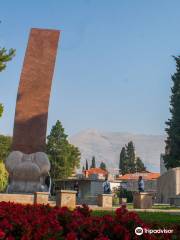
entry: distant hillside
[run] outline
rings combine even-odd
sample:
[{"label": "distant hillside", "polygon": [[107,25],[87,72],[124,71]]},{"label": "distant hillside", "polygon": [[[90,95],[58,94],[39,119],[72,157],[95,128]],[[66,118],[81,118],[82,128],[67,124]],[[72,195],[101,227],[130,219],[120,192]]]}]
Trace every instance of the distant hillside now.
[{"label": "distant hillside", "polygon": [[89,129],[91,130],[86,130],[79,133],[69,138],[70,142],[79,148],[82,154],[81,165],[85,164],[85,159],[89,159],[89,164],[93,154],[96,158],[96,162],[98,166],[101,161],[104,161],[107,165],[110,170],[114,168],[118,168],[119,159],[119,155],[122,148],[127,143],[131,140],[134,142],[136,150],[136,154],[141,157],[146,166],[149,171],[155,171],[159,172],[160,162],[160,154],[164,152],[165,143],[164,145],[165,136],[161,135],[155,135],[133,134],[129,133],[109,132],[102,132],[95,130]]}]

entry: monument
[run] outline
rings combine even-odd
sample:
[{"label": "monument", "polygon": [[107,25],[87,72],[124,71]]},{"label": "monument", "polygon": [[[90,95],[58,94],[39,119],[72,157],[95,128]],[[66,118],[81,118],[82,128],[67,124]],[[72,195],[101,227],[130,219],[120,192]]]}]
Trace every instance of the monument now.
[{"label": "monument", "polygon": [[6,160],[5,164],[10,177],[10,181],[8,189],[8,193],[24,193],[45,192],[48,190],[45,183],[45,179],[50,169],[50,163],[46,154],[44,153],[46,144],[46,135],[47,125],[48,109],[51,86],[54,69],[57,50],[60,31],[44,29],[37,29],[33,28],[31,30],[20,79],[19,87],[17,96],[15,118],[13,136],[12,151]]}]

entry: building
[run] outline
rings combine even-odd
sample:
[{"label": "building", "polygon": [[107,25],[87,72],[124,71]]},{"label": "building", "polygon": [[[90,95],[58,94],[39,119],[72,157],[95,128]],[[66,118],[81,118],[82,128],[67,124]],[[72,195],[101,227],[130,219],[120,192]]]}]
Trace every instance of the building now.
[{"label": "building", "polygon": [[103,170],[100,168],[91,168],[91,169],[83,171],[83,173],[81,174],[77,174],[75,178],[60,180],[57,183],[57,190],[62,189],[64,189],[73,190],[75,182],[78,182],[79,188],[78,204],[82,204],[83,203],[93,205],[93,204],[97,204],[97,198],[98,194],[102,194],[103,192],[103,183],[106,177],[108,176],[109,178],[110,185],[112,192],[114,188],[118,188],[120,185],[120,181],[118,180],[113,179],[111,175],[110,174],[109,176],[107,171]]},{"label": "building", "polygon": [[98,179],[105,179],[106,176],[108,176],[108,171],[104,170],[100,168],[91,168],[87,170],[84,170],[83,172],[83,176],[84,174],[85,178],[88,178],[95,179],[93,178]]},{"label": "building", "polygon": [[128,190],[131,191],[138,191],[138,180],[139,176],[143,176],[142,177],[144,181],[145,187],[145,191],[147,192],[151,192],[156,193],[157,191],[157,180],[160,176],[160,174],[159,173],[155,173],[146,171],[144,172],[139,172],[127,174],[120,176],[119,175],[116,179],[120,181],[122,186]]}]

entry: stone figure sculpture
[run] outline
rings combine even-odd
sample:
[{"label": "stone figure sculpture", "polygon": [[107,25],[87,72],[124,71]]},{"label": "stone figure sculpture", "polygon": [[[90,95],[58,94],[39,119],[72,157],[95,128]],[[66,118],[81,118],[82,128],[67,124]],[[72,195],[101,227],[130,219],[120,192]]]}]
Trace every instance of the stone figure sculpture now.
[{"label": "stone figure sculpture", "polygon": [[28,45],[26,52],[17,96],[15,118],[13,136],[12,151],[6,160],[5,164],[8,172],[9,172],[9,180],[8,193],[32,193],[40,191],[48,191],[45,181],[46,178],[50,169],[50,163],[46,154],[44,153],[46,144],[46,135],[48,111],[49,99],[53,74],[60,31],[55,30],[39,29],[31,29]]}]

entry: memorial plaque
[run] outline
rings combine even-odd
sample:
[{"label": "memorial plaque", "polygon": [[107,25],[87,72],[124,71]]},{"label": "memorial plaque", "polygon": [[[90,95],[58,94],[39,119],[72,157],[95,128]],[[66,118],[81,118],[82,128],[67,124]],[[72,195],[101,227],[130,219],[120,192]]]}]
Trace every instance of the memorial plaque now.
[{"label": "memorial plaque", "polygon": [[46,135],[47,125],[48,109],[51,86],[54,69],[57,50],[60,31],[55,30],[37,29],[33,28],[31,30],[22,70],[18,92],[16,106],[15,118],[14,125],[13,138],[12,151],[20,151],[27,154],[38,152],[43,152],[45,149]]}]

